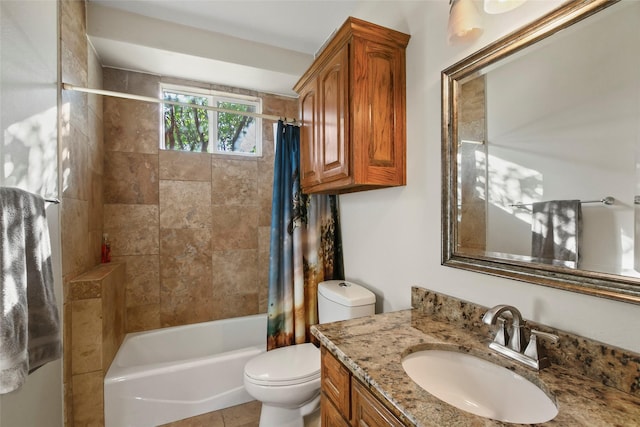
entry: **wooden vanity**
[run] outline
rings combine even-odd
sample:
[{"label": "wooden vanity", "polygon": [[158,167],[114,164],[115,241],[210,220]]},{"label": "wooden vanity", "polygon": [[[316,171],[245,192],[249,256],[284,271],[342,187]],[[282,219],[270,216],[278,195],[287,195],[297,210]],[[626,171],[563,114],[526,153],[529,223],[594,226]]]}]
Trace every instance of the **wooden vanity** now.
[{"label": "wooden vanity", "polygon": [[322,427],[375,426],[396,426],[400,427],[405,425],[372,394],[364,384],[354,377],[348,369],[330,352],[323,346],[321,350],[322,365],[321,372],[321,386],[322,390],[321,403],[321,423]]},{"label": "wooden vanity", "polygon": [[553,426],[631,426],[640,424],[640,389],[637,376],[640,371],[640,355],[530,322],[531,327],[559,335],[559,342],[547,350],[553,364],[539,372],[501,356],[487,347],[492,338],[490,329],[480,320],[486,308],[420,288],[412,288],[412,309],[338,322],[313,326],[312,332],[322,346],[322,365],[321,376],[322,392],[321,415],[323,426],[456,426],[501,426],[505,423],[481,417],[458,409],[429,394],[409,378],[402,368],[402,359],[407,353],[428,349],[442,349],[468,353],[509,369],[522,376],[543,390],[557,405],[559,413],[552,421],[538,425]]}]

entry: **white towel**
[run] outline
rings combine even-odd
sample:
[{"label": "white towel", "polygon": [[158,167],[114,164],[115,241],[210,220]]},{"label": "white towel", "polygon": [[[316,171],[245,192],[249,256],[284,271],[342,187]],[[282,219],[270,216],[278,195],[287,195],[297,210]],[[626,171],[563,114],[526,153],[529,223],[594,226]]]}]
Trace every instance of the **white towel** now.
[{"label": "white towel", "polygon": [[61,348],[58,311],[53,290],[53,279],[50,242],[43,198],[16,188],[0,188],[0,394],[16,390],[25,382],[28,374],[48,362],[58,359],[61,354]]}]

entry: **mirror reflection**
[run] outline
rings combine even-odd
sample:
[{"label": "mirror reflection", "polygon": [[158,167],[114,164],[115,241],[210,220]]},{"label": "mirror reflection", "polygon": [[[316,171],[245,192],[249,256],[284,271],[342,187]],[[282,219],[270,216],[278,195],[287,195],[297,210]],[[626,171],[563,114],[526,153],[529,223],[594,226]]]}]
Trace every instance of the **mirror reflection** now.
[{"label": "mirror reflection", "polygon": [[629,278],[630,283],[640,283],[640,224],[640,205],[634,204],[635,195],[639,194],[638,166],[640,162],[640,58],[636,51],[640,41],[640,2],[622,1],[515,54],[469,72],[464,77],[454,78],[460,70],[448,70],[455,83],[451,104],[455,121],[452,125],[450,167],[455,187],[453,206],[446,207],[455,217],[450,244],[451,255],[488,260],[495,259],[504,265],[534,266],[538,270],[558,271],[570,274],[590,272]]}]

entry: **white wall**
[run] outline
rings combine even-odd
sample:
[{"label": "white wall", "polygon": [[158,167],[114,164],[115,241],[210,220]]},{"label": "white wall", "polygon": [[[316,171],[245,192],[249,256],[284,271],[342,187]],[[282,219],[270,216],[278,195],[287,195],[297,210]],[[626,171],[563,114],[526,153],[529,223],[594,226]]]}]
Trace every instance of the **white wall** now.
[{"label": "white wall", "polygon": [[[58,197],[57,108],[57,5],[55,0],[20,1],[2,0],[0,4],[1,33],[0,44],[0,185],[19,187],[49,197]],[[11,393],[0,395],[0,426],[8,427],[39,426],[62,426],[62,361],[58,360],[44,366],[29,376],[25,384],[19,389]],[[48,205],[47,212],[51,242],[56,294],[58,306],[62,307],[62,288],[60,248],[59,205]]]},{"label": "white wall", "polygon": [[560,4],[557,0],[532,0],[504,15],[485,16],[485,32],[479,40],[468,45],[448,46],[446,39],[448,1],[433,1],[417,2],[367,2],[354,16],[412,34],[407,53],[407,186],[345,195],[340,197],[342,228],[347,279],[364,284],[373,290],[383,302],[379,310],[390,311],[410,308],[410,287],[416,285],[487,306],[505,303],[517,306],[526,318],[640,353],[640,306],[608,300],[441,266],[440,180],[441,140],[440,73],[444,69],[504,35],[524,25]]},{"label": "white wall", "polygon": [[636,49],[640,41],[637,23],[640,18],[640,2],[626,2],[579,23],[580,31],[564,31],[545,41],[541,47],[486,74],[487,125],[489,164],[487,250],[529,256],[531,252],[531,210],[508,207],[512,203],[560,199],[598,200],[606,196],[615,197],[615,204],[607,207],[599,203],[582,204],[583,226],[580,248],[580,269],[634,276],[640,275],[634,268],[633,246],[634,234],[635,155],[638,138],[640,56],[627,54]]}]

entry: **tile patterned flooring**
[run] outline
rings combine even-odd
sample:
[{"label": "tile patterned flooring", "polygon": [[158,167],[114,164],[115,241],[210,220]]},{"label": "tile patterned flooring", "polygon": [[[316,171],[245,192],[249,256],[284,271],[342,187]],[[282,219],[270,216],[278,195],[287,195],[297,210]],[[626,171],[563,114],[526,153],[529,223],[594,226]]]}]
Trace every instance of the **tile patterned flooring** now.
[{"label": "tile patterned flooring", "polygon": [[261,404],[257,401],[247,403],[227,408],[217,411],[211,412],[194,417],[166,424],[160,427],[257,427],[259,423]]}]

